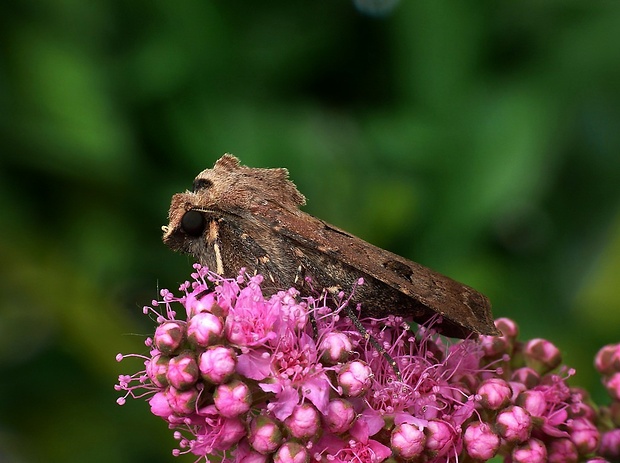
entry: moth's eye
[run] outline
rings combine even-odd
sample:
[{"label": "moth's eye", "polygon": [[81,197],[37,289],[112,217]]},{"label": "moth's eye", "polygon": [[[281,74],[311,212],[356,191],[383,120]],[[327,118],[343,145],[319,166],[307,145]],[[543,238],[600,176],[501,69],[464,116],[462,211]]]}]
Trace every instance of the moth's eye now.
[{"label": "moth's eye", "polygon": [[181,222],[181,229],[186,233],[191,236],[200,236],[203,232],[205,228],[206,224],[203,214],[199,212],[194,210],[190,210],[183,215]]},{"label": "moth's eye", "polygon": [[210,188],[213,184],[214,183],[210,180],[202,178],[196,179],[193,183],[193,192],[195,193],[201,190]]}]

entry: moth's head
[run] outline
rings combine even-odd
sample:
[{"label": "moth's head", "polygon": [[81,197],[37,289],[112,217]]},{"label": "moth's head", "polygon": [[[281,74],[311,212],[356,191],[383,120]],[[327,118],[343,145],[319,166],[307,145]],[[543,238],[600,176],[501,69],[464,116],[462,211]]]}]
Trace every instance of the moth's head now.
[{"label": "moth's head", "polygon": [[186,192],[173,195],[169,213],[169,221],[168,225],[162,227],[163,235],[163,242],[173,250],[181,252],[194,254],[193,248],[201,238],[207,226],[207,220],[203,212],[199,211],[200,207],[197,196],[191,192]]},{"label": "moth's head", "polygon": [[212,168],[203,170],[194,180],[192,190],[173,195],[169,213],[169,225],[162,227],[164,232],[163,241],[174,250],[194,254],[195,240],[202,236],[210,221],[228,215],[241,215],[254,213],[262,208],[280,208],[293,212],[301,205],[305,204],[305,198],[288,178],[288,171],[282,168],[270,169],[241,166],[238,158],[226,153],[215,164]]}]

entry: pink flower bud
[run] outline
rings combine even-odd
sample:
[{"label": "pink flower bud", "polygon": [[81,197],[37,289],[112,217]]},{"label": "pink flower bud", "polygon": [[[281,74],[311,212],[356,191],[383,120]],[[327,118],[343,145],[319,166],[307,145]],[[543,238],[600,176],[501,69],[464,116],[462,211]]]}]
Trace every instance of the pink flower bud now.
[{"label": "pink flower bud", "polygon": [[159,325],[156,329],[154,337],[154,343],[158,350],[164,354],[169,355],[173,354],[180,347],[184,340],[185,334],[185,324],[178,321],[170,321]]},{"label": "pink flower bud", "polygon": [[491,358],[498,358],[506,354],[511,354],[514,348],[514,344],[518,331],[518,327],[512,320],[505,318],[500,318],[494,321],[496,326],[503,334],[500,336],[480,336],[479,340],[485,356]]},{"label": "pink flower bud", "polygon": [[477,394],[481,396],[481,404],[484,408],[492,410],[498,410],[507,406],[510,402],[512,391],[508,383],[500,378],[491,378],[484,381],[477,390]]},{"label": "pink flower bud", "polygon": [[[569,418],[584,418],[595,423],[597,419],[597,413],[592,406],[587,403],[583,402],[580,402],[571,404]],[[620,421],[616,421],[612,413],[610,417],[617,427]],[[616,404],[620,405],[620,403],[615,402],[612,405],[612,409],[615,403]],[[620,408],[617,410],[620,411]],[[620,416],[617,417],[620,418]]]},{"label": "pink flower bud", "polygon": [[241,440],[238,445],[234,452],[234,458],[235,463],[267,463],[268,456],[260,453],[251,448],[247,441],[248,440]]},{"label": "pink flower bud", "polygon": [[596,355],[595,360],[595,368],[603,375],[608,375],[620,371],[620,344],[610,344],[612,345],[607,345],[600,349]]},{"label": "pink flower bud", "polygon": [[285,421],[284,423],[291,437],[304,441],[318,439],[320,432],[320,417],[316,408],[308,403],[303,403],[305,404],[295,406],[290,416]]},{"label": "pink flower bud", "polygon": [[580,454],[587,454],[593,452],[598,447],[600,439],[600,435],[598,430],[592,422],[583,418],[578,418],[568,422],[569,433]]},{"label": "pink flower bud", "polygon": [[371,384],[372,371],[366,363],[361,361],[353,361],[344,365],[338,374],[338,383],[342,389],[344,395],[351,397],[359,397],[367,391]]},{"label": "pink flower bud", "polygon": [[199,356],[199,369],[203,379],[208,382],[215,384],[221,384],[229,380],[235,370],[237,363],[237,356],[233,349],[219,345],[210,347]]},{"label": "pink flower bud", "polygon": [[228,450],[246,435],[246,428],[244,422],[237,418],[222,418],[219,427],[218,439],[213,443],[213,448],[217,450]]},{"label": "pink flower bud", "polygon": [[282,444],[273,457],[273,463],[310,463],[310,455],[305,447],[298,443],[290,441]]},{"label": "pink flower bud", "polygon": [[620,371],[612,375],[608,378],[603,381],[606,389],[611,398],[617,401],[620,400]]},{"label": "pink flower bud", "polygon": [[512,375],[511,380],[524,384],[527,389],[531,389],[540,384],[540,375],[536,371],[531,368],[527,367],[523,367],[514,371]]},{"label": "pink flower bud", "polygon": [[[620,401],[614,401],[608,408],[609,416],[613,423],[616,428],[620,428]],[[592,415],[585,414],[584,417],[594,421],[594,418],[596,415],[591,406],[587,408],[592,411]]]},{"label": "pink flower bud", "polygon": [[517,406],[510,406],[498,414],[496,419],[497,429],[500,435],[510,442],[524,442],[529,438],[532,427],[532,422],[530,414],[524,408]]},{"label": "pink flower bud", "polygon": [[491,358],[496,358],[500,357],[505,354],[512,352],[513,346],[511,341],[507,338],[503,336],[491,336],[483,335],[479,337],[479,341],[482,348],[485,356]]},{"label": "pink flower bud", "polygon": [[170,407],[176,415],[187,415],[192,413],[195,411],[196,405],[199,395],[199,391],[194,388],[184,391],[177,390],[173,387],[169,387],[166,392],[166,397]]},{"label": "pink flower bud", "polygon": [[216,389],[213,395],[214,404],[222,416],[227,417],[235,417],[247,412],[251,406],[252,400],[249,387],[244,383],[238,380],[234,380],[228,383],[219,385]]},{"label": "pink flower bud", "polygon": [[518,325],[512,320],[508,318],[503,317],[495,320],[495,326],[502,332],[502,336],[506,337],[513,340],[517,338],[519,333]]},{"label": "pink flower bud", "polygon": [[515,447],[512,452],[512,463],[543,463],[547,462],[547,451],[543,442],[537,439],[533,438],[526,442]]},{"label": "pink flower bud", "polygon": [[427,426],[424,431],[427,438],[426,441],[426,453],[433,457],[443,456],[454,446],[455,434],[453,429],[449,424],[444,421],[435,419],[429,421]]},{"label": "pink flower bud", "polygon": [[548,459],[549,463],[577,463],[579,456],[576,446],[570,439],[564,438],[560,438],[550,441],[547,445]]},{"label": "pink flower bud", "polygon": [[168,385],[168,381],[166,375],[168,368],[169,358],[158,354],[153,357],[145,362],[146,372],[149,378],[154,385],[160,388],[164,388]]},{"label": "pink flower bud", "polygon": [[404,423],[394,427],[391,434],[390,441],[393,452],[399,457],[405,460],[412,459],[421,456],[425,449],[426,437],[423,431],[416,426],[411,424]]},{"label": "pink flower bud", "polygon": [[168,383],[176,389],[181,391],[189,389],[195,384],[199,377],[199,371],[193,352],[183,352],[175,357],[171,358],[169,362],[166,377]]},{"label": "pink flower bud", "polygon": [[188,319],[192,318],[197,314],[204,312],[212,312],[212,309],[215,304],[215,293],[210,292],[205,295],[199,299],[193,298],[187,300],[186,305],[186,311]]},{"label": "pink flower bud", "polygon": [[164,392],[158,392],[149,399],[149,403],[151,411],[151,413],[164,419],[168,419],[167,418],[174,413],[169,404],[167,396]]},{"label": "pink flower bud", "polygon": [[341,332],[328,332],[321,342],[319,347],[319,351],[322,351],[321,362],[327,365],[334,365],[338,363],[343,363],[347,361],[353,348],[350,338],[345,334]]},{"label": "pink flower bud", "polygon": [[524,353],[526,365],[532,368],[542,374],[545,374],[560,365],[562,359],[560,350],[553,344],[551,342],[544,339],[537,338],[529,341],[525,344]]},{"label": "pink flower bud", "polygon": [[294,288],[290,288],[286,291],[282,291],[277,295],[282,298],[281,302],[282,302],[281,310],[283,317],[284,317],[293,322],[294,329],[300,331],[304,329],[307,325],[309,317],[307,308],[305,303],[298,303],[299,291]]},{"label": "pink flower bud", "polygon": [[545,412],[547,407],[547,403],[545,395],[542,391],[538,390],[525,390],[524,392],[520,393],[516,400],[516,404],[522,407],[527,410],[530,414],[535,417],[542,417]]},{"label": "pink flower bud", "polygon": [[278,425],[274,419],[264,415],[259,415],[254,418],[250,424],[249,433],[249,442],[253,449],[262,454],[268,454],[274,452],[280,445],[283,439],[282,433]]},{"label": "pink flower bud", "polygon": [[480,422],[476,422],[469,425],[465,431],[464,436],[464,442],[466,451],[473,459],[485,461],[495,456],[499,449],[500,445],[500,437],[492,431],[490,426],[486,423]]},{"label": "pink flower bud", "polygon": [[324,420],[329,431],[335,434],[340,434],[348,431],[356,420],[357,416],[352,404],[348,401],[344,399],[334,399],[328,403],[327,412],[324,418]]},{"label": "pink flower bud", "polygon": [[223,332],[224,326],[222,319],[209,312],[201,312],[192,317],[189,321],[187,329],[187,340],[195,346],[206,347],[215,343],[221,338]]},{"label": "pink flower bud", "polygon": [[601,437],[601,444],[599,449],[599,453],[603,456],[611,460],[615,461],[620,460],[620,430],[619,428],[603,433]]}]

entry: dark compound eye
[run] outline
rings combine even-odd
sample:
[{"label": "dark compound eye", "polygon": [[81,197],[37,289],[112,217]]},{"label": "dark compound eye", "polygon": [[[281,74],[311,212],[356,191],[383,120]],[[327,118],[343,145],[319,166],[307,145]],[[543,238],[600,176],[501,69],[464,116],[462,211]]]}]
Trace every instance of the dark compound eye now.
[{"label": "dark compound eye", "polygon": [[196,179],[193,183],[193,192],[195,193],[201,190],[210,188],[213,184],[214,183],[210,180],[202,178]]},{"label": "dark compound eye", "polygon": [[186,233],[191,236],[195,236],[196,237],[201,235],[205,229],[206,223],[205,219],[202,213],[194,210],[190,210],[183,215],[181,222],[181,229]]}]

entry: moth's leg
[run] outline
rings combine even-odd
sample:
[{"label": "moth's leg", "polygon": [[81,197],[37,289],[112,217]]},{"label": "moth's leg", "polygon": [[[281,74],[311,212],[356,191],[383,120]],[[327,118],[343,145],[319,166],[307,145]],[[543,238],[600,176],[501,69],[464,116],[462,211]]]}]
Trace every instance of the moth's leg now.
[{"label": "moth's leg", "polygon": [[298,265],[294,279],[294,283],[295,285],[299,284],[304,281],[305,275],[305,270],[302,265]]},{"label": "moth's leg", "polygon": [[389,354],[385,349],[363,326],[351,308],[347,305],[345,308],[347,315],[353,323],[356,328],[359,332],[366,340],[370,342],[373,347],[386,359],[388,363],[392,368],[398,380],[402,382],[402,377],[396,362]]}]

